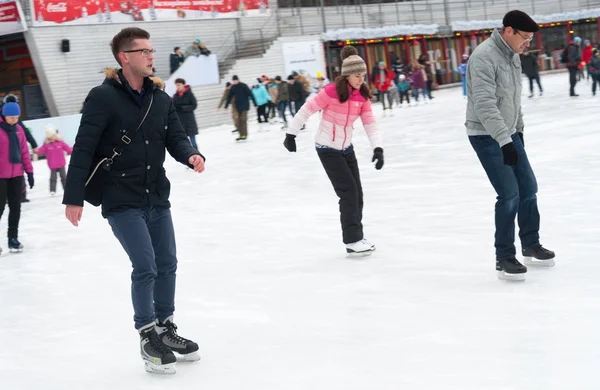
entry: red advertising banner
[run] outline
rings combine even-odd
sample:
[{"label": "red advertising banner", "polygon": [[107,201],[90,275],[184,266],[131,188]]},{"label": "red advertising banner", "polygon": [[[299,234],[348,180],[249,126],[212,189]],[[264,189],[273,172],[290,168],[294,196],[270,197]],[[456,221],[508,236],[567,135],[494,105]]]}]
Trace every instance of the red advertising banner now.
[{"label": "red advertising banner", "polygon": [[224,18],[258,16],[265,16],[269,13],[267,0],[96,0],[92,1],[80,0],[31,0],[34,13],[34,25],[79,24],[117,23],[137,21],[147,21]]},{"label": "red advertising banner", "polygon": [[24,22],[23,15],[21,11],[20,4],[15,0],[6,1],[0,0],[0,35],[6,35],[25,31],[27,27]]}]

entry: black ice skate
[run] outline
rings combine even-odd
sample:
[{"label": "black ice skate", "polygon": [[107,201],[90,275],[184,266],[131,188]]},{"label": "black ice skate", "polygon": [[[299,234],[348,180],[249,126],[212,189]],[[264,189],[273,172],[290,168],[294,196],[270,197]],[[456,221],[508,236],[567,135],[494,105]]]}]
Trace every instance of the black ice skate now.
[{"label": "black ice skate", "polygon": [[520,281],[525,280],[525,273],[527,272],[527,268],[523,265],[514,257],[508,259],[496,260],[496,269],[499,279],[507,280]]},{"label": "black ice skate", "polygon": [[17,238],[9,238],[8,241],[9,252],[21,252],[23,249],[23,245],[19,242]]},{"label": "black ice skate", "polygon": [[555,253],[547,249],[540,245],[534,247],[521,250],[524,257],[524,263],[528,265],[539,266],[551,267],[555,265]]},{"label": "black ice skate", "polygon": [[167,318],[163,324],[159,322],[156,326],[157,333],[163,345],[167,347],[171,351],[175,352],[182,356],[184,361],[192,362],[200,360],[200,356],[198,352],[199,348],[197,343],[182,337],[177,334],[177,327],[173,322],[173,316]]},{"label": "black ice skate", "polygon": [[141,340],[140,341],[141,356],[145,364],[145,370],[151,373],[168,374],[176,374],[176,357],[170,349],[162,343],[155,328],[155,324],[154,322],[145,326],[139,330]]}]

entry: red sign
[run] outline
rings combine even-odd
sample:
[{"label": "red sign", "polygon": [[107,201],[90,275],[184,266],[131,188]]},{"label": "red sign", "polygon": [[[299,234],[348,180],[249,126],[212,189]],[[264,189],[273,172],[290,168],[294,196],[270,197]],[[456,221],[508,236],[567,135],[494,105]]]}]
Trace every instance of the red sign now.
[{"label": "red sign", "polygon": [[0,0],[0,35],[5,35],[25,31],[26,27],[23,21],[22,14],[20,11],[20,7],[17,1],[12,0],[3,2]]},{"label": "red sign", "polygon": [[68,24],[86,24],[158,20],[191,19],[205,19],[229,17],[264,16],[268,13],[268,0],[100,0],[96,1],[76,0],[32,0],[36,25]]}]

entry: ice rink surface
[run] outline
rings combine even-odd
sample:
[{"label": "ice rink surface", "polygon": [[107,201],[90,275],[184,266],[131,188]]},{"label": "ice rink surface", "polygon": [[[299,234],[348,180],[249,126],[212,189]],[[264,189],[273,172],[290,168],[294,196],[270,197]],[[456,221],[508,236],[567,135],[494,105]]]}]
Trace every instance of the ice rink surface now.
[{"label": "ice rink surface", "polygon": [[[19,236],[26,250],[19,254],[7,254],[5,238],[0,239],[4,252],[0,258],[0,390],[101,389],[318,390],[514,390],[597,390],[600,359],[600,154],[600,97],[591,98],[590,84],[578,83],[579,99],[568,98],[568,74],[542,76],[545,96],[528,99],[525,79],[523,102],[526,149],[538,180],[542,243],[557,253],[557,267],[547,269],[530,268],[525,283],[503,282],[496,279],[493,247],[495,194],[467,139],[464,127],[466,102],[457,88],[434,92],[433,104],[394,110],[395,116],[383,118],[380,104],[374,105],[384,140],[385,167],[376,172],[371,161],[372,152],[359,120],[354,140],[365,192],[364,224],[366,237],[378,246],[373,256],[358,260],[346,259],[339,223],[337,200],[312,144],[319,117],[315,115],[297,139],[298,153],[288,153],[282,146],[284,134],[277,125],[262,133],[252,122],[248,142],[236,145],[229,127],[201,131],[197,143],[208,159],[205,174],[196,175],[170,158],[165,165],[172,184],[171,202],[177,237],[179,263],[175,318],[181,335],[199,342],[202,361],[178,365],[178,374],[169,377],[147,374],[143,368],[130,298],[130,262],[97,209],[87,205],[80,228],[73,228],[63,216],[62,190],[53,198],[48,193],[49,171],[45,161],[35,162],[36,186],[29,194],[31,202],[24,204]],[[7,209],[0,230],[6,229]]]}]

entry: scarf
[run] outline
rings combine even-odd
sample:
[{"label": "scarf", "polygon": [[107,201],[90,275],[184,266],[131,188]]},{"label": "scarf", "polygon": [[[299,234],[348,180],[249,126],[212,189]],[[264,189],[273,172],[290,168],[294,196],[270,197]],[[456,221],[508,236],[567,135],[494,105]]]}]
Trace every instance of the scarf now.
[{"label": "scarf", "polygon": [[21,153],[21,147],[19,139],[17,133],[17,129],[16,125],[10,125],[4,121],[0,123],[0,127],[8,134],[9,142],[9,162],[12,164],[22,164]]}]

